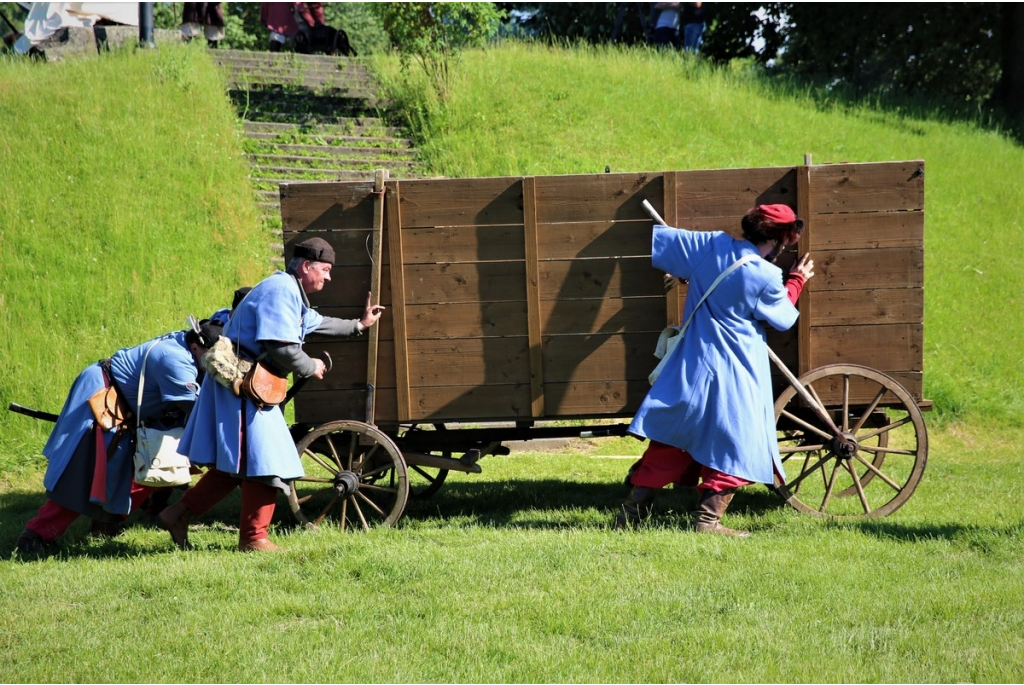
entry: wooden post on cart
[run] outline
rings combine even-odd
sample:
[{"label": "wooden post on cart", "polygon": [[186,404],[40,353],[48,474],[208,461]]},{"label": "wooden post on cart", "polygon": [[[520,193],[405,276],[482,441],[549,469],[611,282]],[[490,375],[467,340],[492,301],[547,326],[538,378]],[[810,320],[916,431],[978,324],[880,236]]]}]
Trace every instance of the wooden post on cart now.
[{"label": "wooden post on cart", "polygon": [[[370,282],[372,295],[379,304],[382,266],[382,233],[384,221],[384,196],[389,173],[386,169],[379,169],[375,171],[374,195],[375,193],[371,256],[371,278]],[[375,425],[374,403],[377,380],[377,368],[380,325],[369,327],[368,334],[366,424]]]}]

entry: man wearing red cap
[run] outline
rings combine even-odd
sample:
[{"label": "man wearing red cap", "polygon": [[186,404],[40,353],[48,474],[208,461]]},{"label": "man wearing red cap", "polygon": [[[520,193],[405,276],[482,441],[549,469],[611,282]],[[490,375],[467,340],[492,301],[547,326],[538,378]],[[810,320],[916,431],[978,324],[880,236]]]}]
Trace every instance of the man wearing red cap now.
[{"label": "man wearing red cap", "polygon": [[[170,532],[173,541],[181,548],[188,548],[188,528],[191,516],[204,514],[240,485],[243,494],[238,548],[242,551],[279,551],[267,535],[278,491],[289,492],[291,481],[305,475],[280,406],[259,405],[230,383],[205,383],[197,405],[186,426],[178,449],[194,464],[211,466],[198,483],[158,516],[158,523]],[[331,244],[318,236],[297,244],[287,270],[273,274],[253,287],[233,312],[223,332],[244,360],[261,360],[275,375],[324,378],[325,362],[310,358],[301,348],[306,335],[312,332],[339,337],[357,335],[377,322],[384,308],[373,304],[369,293],[362,318],[349,320],[323,316],[311,308],[306,294],[321,290],[328,281],[336,257]]]},{"label": "man wearing red cap", "polygon": [[691,320],[683,338],[672,351],[629,428],[631,434],[652,441],[629,478],[633,488],[614,524],[618,527],[633,526],[648,515],[657,490],[672,482],[698,486],[699,504],[690,521],[695,531],[746,537],[749,533],[729,529],[720,523],[737,487],[755,482],[772,483],[774,473],[782,473],[774,417],[771,379],[764,324],[781,331],[789,329],[799,316],[795,304],[806,280],[813,276],[813,263],[806,254],[783,279],[783,271],[772,263],[782,250],[798,241],[804,224],[787,205],[775,204],[752,208],[741,221],[744,240],[737,240],[723,232],[701,232],[654,225],[651,260],[656,268],[689,282],[683,320]]}]

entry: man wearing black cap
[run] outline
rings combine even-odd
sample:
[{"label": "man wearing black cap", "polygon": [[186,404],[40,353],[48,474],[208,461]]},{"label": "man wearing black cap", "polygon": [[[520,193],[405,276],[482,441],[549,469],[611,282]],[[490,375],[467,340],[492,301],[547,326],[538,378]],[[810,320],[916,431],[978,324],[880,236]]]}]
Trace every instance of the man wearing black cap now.
[{"label": "man wearing black cap", "polygon": [[[188,527],[191,516],[203,514],[240,486],[242,491],[242,507],[238,548],[242,551],[274,551],[281,549],[269,540],[268,529],[274,510],[277,491],[290,492],[290,481],[305,475],[280,407],[258,404],[244,394],[236,394],[230,384],[208,383],[186,428],[178,450],[194,463],[213,467],[176,503],[162,512],[157,519],[179,547],[188,548]],[[322,378],[326,369],[323,361],[310,358],[301,348],[306,335],[313,332],[331,336],[355,336],[378,321],[384,308],[373,304],[369,293],[362,318],[348,320],[322,316],[310,307],[306,294],[321,290],[328,281],[336,257],[332,246],[322,238],[310,238],[296,245],[286,271],[273,274],[256,285],[235,309],[224,332],[244,360],[261,360],[275,375]]]},{"label": "man wearing black cap", "polygon": [[[43,451],[48,460],[44,483],[48,499],[18,538],[17,549],[22,555],[44,552],[81,515],[92,516],[94,532],[115,533],[128,514],[141,506],[154,489],[135,484],[133,478],[133,440],[121,439],[111,448],[117,428],[100,427],[89,399],[106,388],[115,388],[125,405],[135,412],[143,367],[146,373],[141,404],[141,420],[148,426],[167,429],[183,426],[198,396],[202,355],[221,334],[221,325],[204,319],[197,330],[177,331],[134,347],[118,350],[111,357],[86,367],[76,379]],[[127,425],[135,425],[132,417]]]}]

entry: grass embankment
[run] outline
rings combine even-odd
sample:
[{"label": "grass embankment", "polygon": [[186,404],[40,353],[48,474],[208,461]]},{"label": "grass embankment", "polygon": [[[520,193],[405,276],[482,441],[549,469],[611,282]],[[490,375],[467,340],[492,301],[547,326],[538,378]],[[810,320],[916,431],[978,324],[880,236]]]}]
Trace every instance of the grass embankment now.
[{"label": "grass embankment", "polygon": [[[987,214],[1021,192],[998,174],[1020,163],[1021,152],[993,134],[869,112],[822,111],[802,96],[787,96],[741,76],[707,72],[676,58],[640,54],[510,48],[467,55],[449,119],[427,148],[435,171],[452,175],[535,174],[653,169],[794,164],[808,151],[818,160],[928,159],[928,378],[966,379],[982,391],[958,395],[970,420],[994,404],[999,431],[953,421],[932,433],[931,462],[912,500],[895,515],[881,520],[824,521],[796,513],[760,486],[741,489],[725,523],[756,532],[748,541],[681,532],[693,495],[664,492],[651,527],[618,535],[607,526],[625,492],[620,477],[641,443],[624,439],[575,446],[564,453],[484,459],[481,476],[453,475],[433,499],[411,503],[397,530],[296,532],[282,503],[273,535],[289,552],[252,557],[233,553],[239,502],[232,498],[199,520],[193,534],[197,552],[177,553],[164,532],[137,525],[115,540],[90,540],[80,520],[60,545],[57,556],[37,563],[0,562],[0,681],[697,682],[1019,682],[1024,674],[1024,585],[1020,581],[1024,505],[1017,496],[1024,431],[1007,425],[1016,394],[996,403],[991,395],[1020,377],[1010,368],[1016,327],[994,328],[987,322],[1010,310],[1020,276],[1002,268],[1017,242],[1015,216]],[[7,550],[42,499],[38,473],[24,472],[3,487],[0,542]],[[948,356],[946,346],[971,341],[945,312],[970,310],[982,357],[1000,365],[990,377]],[[972,275],[956,246],[965,238],[988,262]],[[195,292],[198,301],[219,304],[222,293]],[[997,219],[962,224],[943,215]],[[994,189],[982,192],[974,176],[987,177]],[[877,140],[905,146],[879,152]],[[61,372],[76,374],[75,364],[60,363]],[[977,202],[957,182],[981,192]]]},{"label": "grass embankment", "polygon": [[167,331],[184,328],[187,313],[203,317],[230,303],[231,291],[268,273],[270,253],[267,236],[261,235],[245,157],[240,153],[238,125],[215,69],[202,51],[163,45],[159,51],[117,53],[91,59],[45,64],[7,58],[0,60],[0,189],[0,369],[0,471],[29,461],[36,463],[50,425],[6,412],[11,401],[53,412],[59,411],[72,380],[88,363]]}]

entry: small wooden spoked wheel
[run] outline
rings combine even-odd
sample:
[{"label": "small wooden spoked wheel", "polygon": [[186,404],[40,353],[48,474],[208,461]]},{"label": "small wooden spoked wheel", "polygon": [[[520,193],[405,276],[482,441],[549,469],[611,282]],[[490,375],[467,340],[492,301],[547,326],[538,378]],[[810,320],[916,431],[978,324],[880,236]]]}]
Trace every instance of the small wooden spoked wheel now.
[{"label": "small wooden spoked wheel", "polygon": [[[842,517],[880,517],[894,512],[909,499],[921,478],[926,465],[928,448],[927,432],[920,408],[906,389],[891,377],[872,369],[858,365],[838,364],[813,369],[799,379],[817,405],[817,412],[792,385],[780,394],[775,404],[777,430],[786,483],[776,481],[775,489],[791,506],[805,513]],[[819,415],[825,412],[840,432],[835,433]]]},{"label": "small wooden spoked wheel", "polygon": [[297,519],[305,526],[315,528],[327,523],[334,523],[342,528],[353,527],[369,530],[373,526],[389,526],[397,522],[404,510],[409,496],[409,486],[406,465],[399,449],[387,435],[371,425],[355,421],[336,421],[320,425],[307,434],[297,443],[296,448],[305,470],[305,476],[292,483],[289,504]]}]

